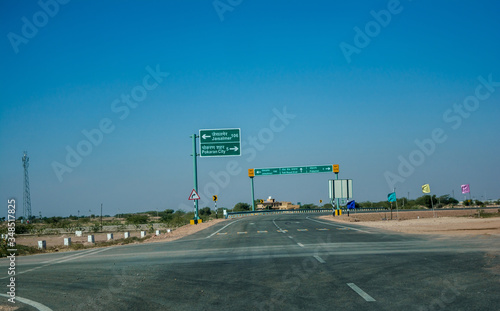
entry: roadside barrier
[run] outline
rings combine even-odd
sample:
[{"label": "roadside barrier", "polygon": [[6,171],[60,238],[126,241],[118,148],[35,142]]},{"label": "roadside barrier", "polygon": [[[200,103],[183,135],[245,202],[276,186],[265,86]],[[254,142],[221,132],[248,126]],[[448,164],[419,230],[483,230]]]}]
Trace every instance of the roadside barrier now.
[{"label": "roadside barrier", "polygon": [[[298,214],[321,213],[332,213],[332,209],[295,209],[293,210],[272,210],[250,211],[228,212],[226,218],[234,218],[250,216],[261,216],[281,214]],[[358,208],[350,210],[350,213],[359,212],[369,212],[386,211],[386,208],[376,207],[371,208]],[[347,213],[347,209],[341,209],[342,213]]]}]

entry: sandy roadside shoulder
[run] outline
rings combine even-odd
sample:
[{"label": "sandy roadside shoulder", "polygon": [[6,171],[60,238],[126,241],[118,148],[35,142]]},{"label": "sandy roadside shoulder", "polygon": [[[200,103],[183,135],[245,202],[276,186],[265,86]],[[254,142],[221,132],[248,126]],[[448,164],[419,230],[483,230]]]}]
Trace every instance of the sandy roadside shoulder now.
[{"label": "sandy roadside shoulder", "polygon": [[[437,218],[426,218],[399,220],[355,221],[355,223],[358,225],[404,233],[415,234],[435,234],[451,236],[475,236],[479,235],[500,237],[500,218],[486,218],[482,219],[478,218],[458,217],[439,217]],[[345,223],[352,223],[351,219],[346,219],[348,216],[334,217],[329,215],[327,216],[321,216],[320,219]]]},{"label": "sandy roadside shoulder", "polygon": [[[105,242],[107,239],[107,232],[104,233],[85,233],[80,237],[75,236],[75,234],[48,235],[36,236],[17,236],[16,241],[18,244],[36,247],[38,246],[38,241],[45,240],[48,251],[49,250],[54,247],[58,248],[58,251],[68,251],[73,250],[67,247],[64,247],[64,238],[71,238],[71,243],[80,243],[86,246],[91,246],[91,243],[87,243],[87,236],[90,234],[94,235],[95,242]],[[161,234],[159,235],[152,234],[151,237],[141,242],[134,242],[134,244],[141,243],[149,243],[173,241],[190,235],[205,229],[222,222],[227,221],[226,219],[217,219],[195,225],[187,225],[174,229],[169,232],[165,229],[161,229]],[[123,239],[123,232],[109,232],[114,234],[114,240]],[[140,231],[130,231],[130,237],[140,237]],[[119,243],[115,245],[120,245]]]},{"label": "sandy roadside shoulder", "polygon": [[158,236],[153,236],[143,242],[145,243],[162,242],[167,241],[171,241],[179,239],[190,235],[203,230],[217,224],[229,220],[227,219],[215,219],[210,221],[195,225],[186,225],[178,228],[174,230],[167,234],[162,234]]}]

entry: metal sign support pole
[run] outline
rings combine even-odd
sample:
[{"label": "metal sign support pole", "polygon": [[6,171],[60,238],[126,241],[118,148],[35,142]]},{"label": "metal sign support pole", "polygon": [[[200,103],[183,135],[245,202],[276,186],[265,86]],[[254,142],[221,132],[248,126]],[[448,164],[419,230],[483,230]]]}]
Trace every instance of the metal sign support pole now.
[{"label": "metal sign support pole", "polygon": [[[192,153],[193,159],[193,164],[194,184],[194,188],[197,193],[198,193],[197,169],[197,156],[198,156],[196,148],[196,138],[199,137],[195,134],[194,134],[190,137],[192,138],[193,146],[193,155]],[[198,211],[198,200],[194,200],[194,220],[199,220]]]},{"label": "metal sign support pole", "polygon": [[[336,209],[339,210],[340,208],[340,198],[336,198]],[[338,173],[335,173],[336,180],[338,180]]]},{"label": "metal sign support pole", "polygon": [[250,177],[251,181],[251,188],[252,204],[252,211],[255,211],[255,207],[254,190],[254,180],[253,182],[254,177]]}]

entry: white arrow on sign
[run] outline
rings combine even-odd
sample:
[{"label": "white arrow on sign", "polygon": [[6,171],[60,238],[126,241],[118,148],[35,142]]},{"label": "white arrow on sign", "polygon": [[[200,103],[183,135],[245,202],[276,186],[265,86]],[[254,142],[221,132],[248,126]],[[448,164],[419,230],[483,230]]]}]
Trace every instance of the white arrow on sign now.
[{"label": "white arrow on sign", "polygon": [[204,134],[203,133],[202,138],[205,139],[212,137],[211,136]]},{"label": "white arrow on sign", "polygon": [[188,199],[189,200],[200,200],[200,196],[198,194],[195,189],[193,189]]},{"label": "white arrow on sign", "polygon": [[229,150],[232,150],[236,152],[240,149],[236,146],[233,148],[229,148]]}]

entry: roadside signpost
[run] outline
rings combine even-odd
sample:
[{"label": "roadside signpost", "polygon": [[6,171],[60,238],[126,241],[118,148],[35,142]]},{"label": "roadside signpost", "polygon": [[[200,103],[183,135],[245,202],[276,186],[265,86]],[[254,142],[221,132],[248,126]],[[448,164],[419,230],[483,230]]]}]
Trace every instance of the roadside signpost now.
[{"label": "roadside signpost", "polygon": [[212,198],[214,202],[214,208],[216,216],[216,220],[218,218],[217,213],[217,202],[218,198],[217,195],[213,195]]},{"label": "roadside signpost", "polygon": [[[199,135],[195,134],[191,135],[193,150],[193,166],[194,188],[189,199],[194,201],[194,208],[195,216],[191,223],[196,224],[201,221],[198,214],[198,201],[200,197],[197,192],[198,191],[197,168],[197,157],[214,157],[237,156],[241,156],[241,131],[238,127],[234,129],[207,129],[199,130]],[[196,140],[198,137],[200,141],[199,143],[200,153],[197,153],[197,144]],[[192,198],[193,192],[195,193],[195,197]],[[217,201],[216,196],[213,202]]]},{"label": "roadside signpost", "polygon": [[188,199],[189,200],[199,200],[200,198],[200,197],[196,191],[197,190],[193,189]]},{"label": "roadside signpost", "polygon": [[204,129],[199,131],[200,145],[200,157],[213,157],[236,156],[241,156],[241,129]]},{"label": "roadside signpost", "polygon": [[188,199],[189,200],[193,200],[194,204],[194,211],[195,213],[193,221],[192,219],[192,224],[197,224],[199,220],[198,213],[198,200],[200,200],[200,197],[195,189],[193,189]]},{"label": "roadside signpost", "polygon": [[329,196],[331,200],[337,199],[337,209],[339,209],[340,203],[345,204],[347,200],[353,197],[352,192],[352,179],[337,179],[335,180],[329,180]]}]

